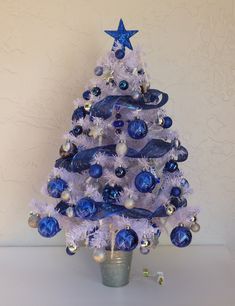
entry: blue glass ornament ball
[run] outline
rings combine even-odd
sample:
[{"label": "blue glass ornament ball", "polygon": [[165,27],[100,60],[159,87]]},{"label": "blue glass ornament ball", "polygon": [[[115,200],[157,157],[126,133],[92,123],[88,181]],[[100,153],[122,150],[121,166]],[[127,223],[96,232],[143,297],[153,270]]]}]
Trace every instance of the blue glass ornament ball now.
[{"label": "blue glass ornament ball", "polygon": [[125,55],[125,51],[123,49],[119,49],[115,51],[115,57],[118,59],[123,59]]},{"label": "blue glass ornament ball", "polygon": [[40,235],[46,238],[50,238],[56,235],[60,230],[59,224],[57,220],[53,217],[49,217],[49,216],[41,219],[38,224],[38,231]]},{"label": "blue glass ornament ball", "polygon": [[99,96],[101,93],[101,89],[99,87],[96,87],[92,88],[92,94],[95,96]]},{"label": "blue glass ornament ball", "polygon": [[170,235],[171,242],[177,247],[178,247],[182,248],[187,246],[191,243],[192,237],[192,235],[190,231],[187,227],[181,226],[176,226],[172,231]]},{"label": "blue glass ornament ball", "polygon": [[72,120],[75,121],[76,121],[82,118],[85,118],[87,113],[84,107],[82,106],[74,110],[72,117]]},{"label": "blue glass ornament ball", "polygon": [[70,256],[76,255],[75,254],[75,252],[73,252],[68,248],[70,247],[66,247],[66,253]]},{"label": "blue glass ornament ball", "polygon": [[170,191],[171,196],[178,197],[181,195],[181,189],[178,187],[172,187],[171,192]]},{"label": "blue glass ornament ball", "polygon": [[90,166],[89,171],[89,175],[94,178],[98,178],[102,176],[103,172],[103,169],[101,165],[97,164],[94,164]]},{"label": "blue glass ornament ball", "polygon": [[89,100],[90,98],[91,93],[88,89],[87,91],[83,92],[83,97],[85,100]]},{"label": "blue glass ornament ball", "polygon": [[128,82],[125,80],[123,80],[119,82],[119,88],[122,90],[127,90],[129,86]]},{"label": "blue glass ornament ball", "polygon": [[172,173],[178,170],[178,166],[177,162],[173,160],[169,160],[165,165],[165,170],[171,173]]},{"label": "blue glass ornament ball", "polygon": [[95,75],[97,76],[101,76],[103,73],[103,67],[101,66],[97,66],[94,70]]},{"label": "blue glass ornament ball", "polygon": [[71,134],[76,137],[82,134],[83,130],[82,126],[80,125],[78,125],[74,127],[70,132],[70,134]]},{"label": "blue glass ornament ball", "polygon": [[131,120],[128,125],[128,133],[131,138],[136,139],[141,139],[145,137],[147,135],[148,131],[148,127],[144,120],[138,119],[133,119],[135,120]]},{"label": "blue glass ornament ball", "polygon": [[97,210],[97,209],[95,201],[88,197],[85,197],[81,199],[76,203],[74,210],[75,210],[75,215],[80,218],[83,219],[88,219],[96,214]]},{"label": "blue glass ornament ball", "polygon": [[138,191],[142,193],[153,192],[151,191],[155,188],[156,184],[155,176],[150,172],[146,171],[142,171],[136,176],[135,181],[135,185]]},{"label": "blue glass ornament ball", "polygon": [[116,128],[119,128],[124,126],[124,121],[122,120],[116,120],[113,122],[113,126]]},{"label": "blue glass ornament ball", "polygon": [[172,126],[172,122],[173,123],[171,118],[167,116],[163,118],[163,123],[162,127],[168,129],[166,128],[170,128]]},{"label": "blue glass ornament ball", "polygon": [[54,198],[60,198],[61,194],[68,186],[67,182],[60,178],[53,178],[48,182],[47,189],[49,195]]},{"label": "blue glass ornament ball", "polygon": [[116,234],[115,243],[117,249],[123,251],[130,251],[134,250],[137,247],[138,243],[138,236],[136,232],[134,230],[130,229],[122,229]]},{"label": "blue glass ornament ball", "polygon": [[125,168],[120,166],[119,168],[118,166],[115,170],[115,175],[119,178],[123,178],[126,174],[126,169]]}]

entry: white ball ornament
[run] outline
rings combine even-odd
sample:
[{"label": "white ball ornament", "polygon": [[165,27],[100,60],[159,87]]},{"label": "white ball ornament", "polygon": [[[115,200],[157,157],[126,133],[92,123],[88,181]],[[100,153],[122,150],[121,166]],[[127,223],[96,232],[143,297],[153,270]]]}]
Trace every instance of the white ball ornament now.
[{"label": "white ball ornament", "polygon": [[127,152],[128,148],[125,142],[119,142],[116,146],[116,151],[117,155],[121,156],[125,156],[125,155]]},{"label": "white ball ornament", "polygon": [[95,262],[99,263],[103,263],[106,259],[106,253],[104,249],[102,248],[95,248],[93,254],[93,258]]},{"label": "white ball ornament", "polygon": [[124,204],[125,208],[130,209],[134,208],[134,200],[131,198],[127,198],[124,202]]}]

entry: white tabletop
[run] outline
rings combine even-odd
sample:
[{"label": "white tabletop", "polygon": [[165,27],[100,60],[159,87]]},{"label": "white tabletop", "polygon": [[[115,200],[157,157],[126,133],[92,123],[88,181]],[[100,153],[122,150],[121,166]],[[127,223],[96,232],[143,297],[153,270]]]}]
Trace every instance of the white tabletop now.
[{"label": "white tabletop", "polygon": [[[16,247],[0,248],[0,306],[97,306],[101,305],[116,306],[126,306],[130,305],[137,306],[231,306],[235,306],[235,262],[228,250],[222,246],[192,246],[182,250],[172,247],[160,246],[148,256],[140,255],[138,251],[134,253],[130,282],[127,286],[119,288],[109,288],[102,285],[100,276],[99,265],[94,262],[91,257],[91,252],[85,249],[80,250],[74,257],[66,255],[63,247]],[[164,272],[165,282],[164,286],[159,285],[151,279],[147,279],[142,276],[142,270],[145,266],[153,273],[160,271]]]}]

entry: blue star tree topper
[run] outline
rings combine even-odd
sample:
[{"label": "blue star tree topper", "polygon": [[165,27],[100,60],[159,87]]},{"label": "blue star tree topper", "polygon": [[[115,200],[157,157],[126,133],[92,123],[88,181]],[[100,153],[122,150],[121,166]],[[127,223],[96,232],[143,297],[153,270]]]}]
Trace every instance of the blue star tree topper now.
[{"label": "blue star tree topper", "polygon": [[132,50],[133,50],[133,48],[129,39],[139,31],[137,30],[130,30],[128,31],[126,30],[122,19],[120,19],[118,28],[116,31],[110,30],[105,30],[105,34],[106,33],[115,39],[113,46],[113,50],[117,45],[117,43],[120,43],[122,46],[124,50],[126,47]]}]

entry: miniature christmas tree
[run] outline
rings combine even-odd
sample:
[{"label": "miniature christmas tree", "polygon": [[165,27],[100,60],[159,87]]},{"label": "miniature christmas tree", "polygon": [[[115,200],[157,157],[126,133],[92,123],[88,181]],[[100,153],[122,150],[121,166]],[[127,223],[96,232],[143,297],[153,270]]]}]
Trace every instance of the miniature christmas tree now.
[{"label": "miniature christmas tree", "polygon": [[52,198],[54,202],[49,204],[34,200],[32,204],[33,208],[29,218],[29,226],[37,228],[42,237],[54,237],[62,228],[65,233],[67,254],[74,255],[80,246],[85,245],[94,249],[94,259],[101,263],[105,258],[105,250],[131,251],[138,247],[142,254],[146,254],[157,245],[162,230],[169,224],[173,229],[170,235],[171,242],[178,247],[185,247],[190,244],[192,237],[191,231],[196,232],[201,228],[196,221],[197,209],[187,208],[187,197],[191,190],[189,184],[179,169],[179,164],[187,159],[188,155],[186,148],[181,145],[176,132],[171,130],[172,120],[162,107],[168,102],[168,95],[160,90],[150,88],[149,79],[138,47],[134,51],[129,38],[139,31],[126,31],[122,20],[120,20],[118,31],[104,31],[115,39],[112,50],[102,59],[98,63],[94,70],[94,76],[80,98],[75,101],[76,108],[72,116],[72,127],[65,135],[65,141],[59,150],[60,158],[56,160],[55,165],[43,190],[46,195]]}]

